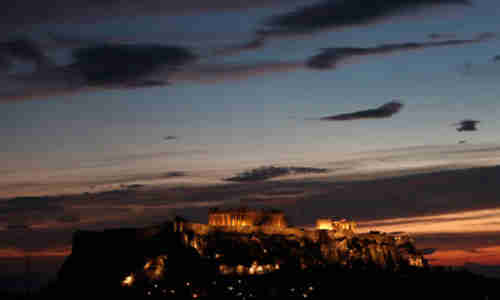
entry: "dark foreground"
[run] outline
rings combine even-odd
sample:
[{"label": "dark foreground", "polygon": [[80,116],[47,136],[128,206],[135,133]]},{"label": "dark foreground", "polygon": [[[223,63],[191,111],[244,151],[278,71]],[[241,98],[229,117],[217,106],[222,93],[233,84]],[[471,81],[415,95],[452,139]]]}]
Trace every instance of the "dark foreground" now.
[{"label": "dark foreground", "polygon": [[364,268],[356,270],[347,270],[337,267],[327,267],[301,271],[281,270],[269,274],[254,276],[209,276],[195,269],[187,268],[184,273],[177,276],[168,276],[159,281],[136,280],[131,286],[104,286],[90,277],[80,287],[65,285],[55,282],[30,295],[0,293],[0,299],[151,299],[319,299],[500,299],[500,280],[488,278],[465,271],[454,271],[444,268],[411,269],[392,272]]}]

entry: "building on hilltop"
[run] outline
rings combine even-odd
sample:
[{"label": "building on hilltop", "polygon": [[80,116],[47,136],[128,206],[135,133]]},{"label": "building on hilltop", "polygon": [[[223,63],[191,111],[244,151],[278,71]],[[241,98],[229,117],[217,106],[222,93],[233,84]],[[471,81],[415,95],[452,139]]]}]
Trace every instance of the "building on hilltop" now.
[{"label": "building on hilltop", "polygon": [[209,225],[214,226],[229,226],[233,227],[250,226],[270,226],[278,228],[283,228],[288,227],[288,223],[286,219],[285,215],[282,211],[274,210],[262,210],[245,208],[231,209],[222,209],[214,208],[209,211]]},{"label": "building on hilltop", "polygon": [[356,228],[356,224],[354,221],[350,221],[343,218],[319,218],[316,222],[316,229],[321,230],[345,231],[349,231],[354,232]]}]

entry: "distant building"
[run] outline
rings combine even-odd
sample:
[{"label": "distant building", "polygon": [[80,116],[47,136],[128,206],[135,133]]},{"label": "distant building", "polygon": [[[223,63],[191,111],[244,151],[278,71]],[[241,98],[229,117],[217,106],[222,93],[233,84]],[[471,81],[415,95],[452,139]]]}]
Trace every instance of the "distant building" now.
[{"label": "distant building", "polygon": [[230,226],[234,227],[249,226],[270,226],[280,228],[288,227],[288,223],[286,219],[285,215],[282,211],[274,210],[262,210],[245,208],[231,209],[219,209],[215,208],[210,210],[209,215],[209,225],[214,226]]},{"label": "distant building", "polygon": [[316,220],[316,229],[321,230],[346,231],[350,231],[354,232],[356,228],[356,223],[342,218],[321,218]]}]

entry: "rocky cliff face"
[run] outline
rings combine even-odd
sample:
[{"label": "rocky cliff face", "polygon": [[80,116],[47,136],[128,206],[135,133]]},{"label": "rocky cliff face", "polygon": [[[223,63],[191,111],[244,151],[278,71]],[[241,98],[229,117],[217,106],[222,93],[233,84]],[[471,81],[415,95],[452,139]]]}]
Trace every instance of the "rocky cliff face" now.
[{"label": "rocky cliff face", "polygon": [[158,280],[168,276],[174,276],[173,280],[187,275],[191,276],[207,277],[225,275],[239,275],[256,276],[274,272],[278,270],[303,270],[319,266],[336,265],[348,268],[378,268],[388,270],[396,270],[413,266],[424,267],[425,261],[415,248],[411,238],[378,233],[355,234],[351,231],[306,230],[292,227],[283,228],[268,226],[220,227],[177,220],[154,227],[135,229],[108,230],[101,232],[75,232],[72,253],[61,268],[59,275],[60,281],[68,286],[81,286],[90,280],[108,288],[131,284],[136,280]]}]

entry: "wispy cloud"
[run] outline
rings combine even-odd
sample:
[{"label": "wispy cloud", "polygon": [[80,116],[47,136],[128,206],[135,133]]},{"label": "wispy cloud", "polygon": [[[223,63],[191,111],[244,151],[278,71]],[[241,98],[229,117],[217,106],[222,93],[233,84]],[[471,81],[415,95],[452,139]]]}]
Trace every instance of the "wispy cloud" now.
[{"label": "wispy cloud", "polygon": [[264,37],[260,36],[258,36],[258,37],[251,41],[245,43],[239,44],[216,50],[212,53],[215,55],[226,55],[226,56],[238,54],[244,51],[256,50],[261,48],[266,45],[265,44],[266,41]]},{"label": "wispy cloud", "polygon": [[388,118],[395,114],[399,112],[403,106],[403,104],[399,102],[395,101],[391,101],[380,106],[376,108],[348,113],[339,114],[320,118],[319,120],[324,121],[343,121],[365,119],[373,119]]},{"label": "wispy cloud", "polygon": [[[256,30],[254,39],[246,43],[232,46],[214,52],[219,55],[233,55],[245,51],[258,49],[264,47],[268,40],[285,37],[304,37],[318,32],[330,30],[338,30],[355,26],[367,26],[395,16],[406,15],[417,12],[423,8],[432,8],[438,6],[452,5],[461,6],[471,6],[471,0],[389,0],[375,1],[353,0],[346,1],[340,0],[323,0],[310,5],[300,6],[291,12],[272,16],[265,21],[260,28]],[[433,39],[454,38],[453,34],[442,34],[434,33],[429,35],[429,38]]]},{"label": "wispy cloud", "polygon": [[[12,101],[92,91],[112,89],[127,89],[157,87],[184,81],[211,84],[223,81],[241,80],[273,73],[284,73],[306,68],[322,70],[336,68],[341,63],[351,62],[354,58],[379,55],[389,55],[404,51],[414,51],[432,47],[456,46],[477,43],[496,38],[494,33],[481,33],[476,38],[467,40],[451,40],[414,43],[388,44],[366,48],[325,48],[318,54],[304,61],[273,61],[244,64],[224,64],[196,63],[198,57],[193,50],[178,46],[151,44],[136,44],[108,43],[77,48],[73,52],[73,62],[68,65],[47,67],[28,74],[4,74],[0,79],[0,101]],[[38,47],[38,51],[27,52],[23,57],[34,62],[41,61],[44,56]],[[257,41],[240,47],[259,47],[261,41]],[[2,60],[0,54],[0,63],[8,67],[9,61],[7,56]]]},{"label": "wispy cloud", "polygon": [[500,229],[500,209],[495,208],[493,209],[484,209],[434,215],[403,218],[398,218],[388,219],[372,222],[364,222],[360,224],[362,228],[374,228],[374,229],[388,232],[397,231],[401,231],[416,234],[427,234],[438,233],[442,234],[449,233],[467,233],[490,232],[498,232]]},{"label": "wispy cloud", "polygon": [[227,178],[226,181],[245,182],[252,182],[261,181],[273,178],[280,177],[288,175],[303,174],[321,174],[326,173],[330,170],[322,168],[302,167],[284,167],[266,166],[261,167],[242,172],[233,177]]},{"label": "wispy cloud", "polygon": [[460,40],[430,41],[432,42],[420,42],[385,44],[373,47],[361,48],[362,47],[340,48],[324,48],[319,54],[312,57],[307,61],[307,66],[313,69],[323,70],[336,68],[340,63],[344,63],[355,58],[363,57],[367,56],[386,55],[402,52],[414,51],[437,47],[457,46],[484,42],[492,39],[496,37],[496,35],[492,33],[482,33],[472,39]]}]

